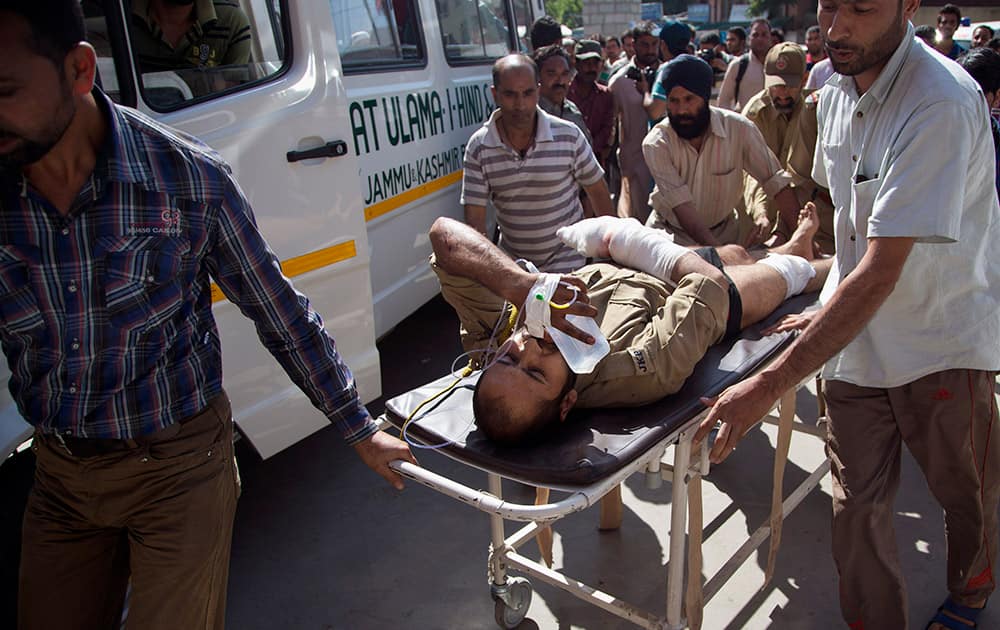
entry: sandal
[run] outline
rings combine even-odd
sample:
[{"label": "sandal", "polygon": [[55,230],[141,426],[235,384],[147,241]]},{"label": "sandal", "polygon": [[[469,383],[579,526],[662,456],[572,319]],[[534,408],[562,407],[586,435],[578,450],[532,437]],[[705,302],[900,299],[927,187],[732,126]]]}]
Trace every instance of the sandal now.
[{"label": "sandal", "polygon": [[[982,608],[974,608],[963,606],[957,603],[949,596],[938,609],[936,614],[928,623],[924,630],[929,630],[932,625],[936,623],[941,625],[950,630],[966,630],[978,628],[976,621],[978,617],[985,608],[985,604]],[[964,623],[963,620],[971,623],[971,625]]]}]

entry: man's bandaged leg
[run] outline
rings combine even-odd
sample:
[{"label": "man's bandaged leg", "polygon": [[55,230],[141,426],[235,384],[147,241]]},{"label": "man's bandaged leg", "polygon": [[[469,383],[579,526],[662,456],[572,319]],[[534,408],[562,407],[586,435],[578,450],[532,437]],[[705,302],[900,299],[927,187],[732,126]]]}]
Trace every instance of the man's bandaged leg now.
[{"label": "man's bandaged leg", "polygon": [[756,264],[764,264],[776,270],[786,282],[787,289],[785,299],[797,295],[803,291],[811,279],[815,277],[816,271],[806,259],[795,255],[770,253]]},{"label": "man's bandaged leg", "polygon": [[645,272],[672,285],[677,284],[671,280],[673,269],[678,259],[685,254],[691,254],[691,249],[675,244],[671,236],[663,230],[643,226],[634,221],[625,221],[626,225],[615,231],[609,241],[609,252],[612,259],[620,265]]},{"label": "man's bandaged leg", "polygon": [[634,220],[608,217],[592,218],[558,230],[557,235],[569,246],[587,256],[609,256],[620,265],[645,272],[672,284],[670,277],[676,261],[691,250],[673,243],[671,236],[662,230],[646,227]]}]

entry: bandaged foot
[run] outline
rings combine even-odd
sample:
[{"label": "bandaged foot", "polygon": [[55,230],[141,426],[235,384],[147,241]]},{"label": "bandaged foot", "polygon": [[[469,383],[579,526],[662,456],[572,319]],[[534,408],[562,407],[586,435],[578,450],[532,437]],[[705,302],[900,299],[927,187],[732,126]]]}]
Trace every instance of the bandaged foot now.
[{"label": "bandaged foot", "polygon": [[689,249],[675,244],[669,234],[659,229],[646,227],[634,220],[609,217],[582,220],[574,225],[558,229],[557,235],[569,246],[587,256],[602,256],[609,257],[622,266],[642,271],[669,283],[675,263],[682,255],[691,253]]},{"label": "bandaged foot", "polygon": [[803,291],[809,282],[817,273],[808,260],[799,256],[787,254],[779,254],[771,252],[757,263],[769,266],[776,270],[786,282],[786,292],[785,299],[797,295]]}]

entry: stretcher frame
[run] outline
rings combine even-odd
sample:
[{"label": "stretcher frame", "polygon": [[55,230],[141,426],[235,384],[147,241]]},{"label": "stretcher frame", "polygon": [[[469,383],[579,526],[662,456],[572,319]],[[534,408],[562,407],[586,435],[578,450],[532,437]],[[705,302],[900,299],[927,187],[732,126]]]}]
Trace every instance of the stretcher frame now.
[{"label": "stretcher frame", "polygon": [[[558,502],[528,505],[503,500],[501,474],[488,470],[488,491],[476,489],[399,459],[389,465],[405,477],[489,514],[491,537],[488,570],[497,621],[503,627],[514,628],[527,613],[532,590],[527,581],[507,576],[511,569],[527,574],[638,626],[652,630],[700,629],[704,604],[712,599],[750,556],[770,537],[769,559],[762,588],[771,581],[784,520],[821,481],[831,468],[828,456],[785,498],[783,494],[783,477],[793,431],[824,438],[825,411],[819,380],[814,373],[786,392],[762,420],[779,426],[774,464],[771,513],[769,519],[758,527],[712,577],[702,584],[702,506],[701,479],[710,472],[707,440],[695,448],[693,438],[708,409],[694,416],[637,459],[604,479],[583,487],[547,485],[543,488],[570,493]],[[663,618],[621,599],[561,573],[518,553],[518,549],[556,521],[594,505],[633,474],[644,471],[649,487],[656,488],[663,479],[672,482],[666,608]],[[816,377],[819,422],[814,426],[795,421],[796,391]],[[504,537],[504,520],[528,523],[508,537]],[[674,446],[672,461],[665,461],[666,449]],[[766,367],[766,361],[746,376],[751,376]],[[770,414],[776,407],[779,411],[777,419]],[[685,561],[685,545],[690,550]]]}]

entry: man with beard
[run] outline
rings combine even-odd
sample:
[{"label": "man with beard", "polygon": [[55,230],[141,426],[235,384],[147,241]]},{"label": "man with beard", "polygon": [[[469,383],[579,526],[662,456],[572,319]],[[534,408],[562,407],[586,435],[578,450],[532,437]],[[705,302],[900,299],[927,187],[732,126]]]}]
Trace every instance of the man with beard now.
[{"label": "man with beard", "polygon": [[829,422],[828,444],[833,476],[833,552],[840,576],[840,600],[843,617],[851,628],[906,628],[908,607],[893,528],[894,496],[899,483],[901,446],[905,442],[944,511],[947,546],[947,597],[928,627],[934,630],[972,627],[995,586],[1000,492],[1000,440],[996,434],[995,372],[1000,366],[995,344],[1000,332],[1000,261],[991,253],[1000,238],[1000,211],[993,179],[993,147],[987,104],[976,82],[959,67],[915,40],[911,20],[920,0],[869,0],[861,13],[853,0],[822,0],[817,15],[836,74],[823,89],[817,114],[822,145],[817,151],[813,179],[830,190],[835,207],[836,266],[824,291],[822,310],[786,322],[778,328],[805,328],[789,349],[761,373],[722,393],[697,434],[699,439],[723,421],[710,455],[715,462],[724,459],[744,433],[769,410],[781,391],[823,365]]},{"label": "man with beard", "polygon": [[597,40],[584,39],[577,43],[575,49],[575,65],[577,71],[570,84],[568,97],[580,110],[590,132],[593,150],[603,169],[606,165],[611,148],[611,138],[614,120],[614,101],[607,87],[597,82],[604,64],[601,45]]},{"label": "man with beard", "polygon": [[757,18],[751,24],[749,36],[749,52],[731,61],[726,71],[719,93],[718,106],[727,109],[739,112],[751,97],[763,89],[764,77],[764,60],[768,51],[772,46],[770,22],[762,18]]},{"label": "man with beard", "polygon": [[[833,253],[833,210],[828,191],[818,188],[811,178],[813,155],[816,142],[816,99],[811,91],[803,91],[802,86],[806,63],[804,54],[797,44],[786,42],[773,47],[765,59],[765,88],[750,100],[742,113],[758,127],[769,147],[785,170],[793,176],[793,190],[801,207],[811,200],[816,205],[820,221],[817,242],[824,253]],[[764,216],[785,239],[789,236],[783,223],[777,222],[777,211],[758,182],[746,177],[745,197],[747,216],[753,218]]]},{"label": "man with beard", "polygon": [[143,73],[192,68],[206,68],[249,63],[251,48],[251,31],[248,17],[234,0],[134,0],[131,4],[131,42],[138,59],[139,70]]},{"label": "man with beard", "polygon": [[539,76],[538,91],[539,95],[538,104],[542,110],[554,116],[574,123],[584,134],[593,148],[593,145],[589,129],[580,111],[572,101],[566,98],[570,82],[570,57],[560,45],[549,45],[537,50],[532,54],[532,58],[538,68]]},{"label": "man with beard", "polygon": [[617,202],[617,212],[619,217],[634,217],[644,223],[649,214],[649,192],[652,187],[652,178],[642,153],[642,142],[649,130],[649,123],[643,100],[648,84],[659,66],[659,48],[658,27],[654,22],[648,21],[635,26],[631,32],[635,55],[626,66],[614,74],[609,82],[609,89],[614,100],[618,125],[618,159],[621,172],[621,189]]},{"label": "man with beard", "polygon": [[585,263],[585,258],[561,242],[556,235],[558,228],[575,223],[583,218],[580,189],[584,190],[596,215],[612,215],[613,211],[603,172],[582,132],[573,124],[545,113],[538,106],[538,70],[531,58],[513,53],[494,62],[492,94],[497,107],[485,124],[472,135],[466,147],[460,203],[464,205],[466,223],[485,235],[487,201],[494,205],[502,237],[501,246],[515,259],[522,258],[531,262],[543,271],[566,272],[577,269]]},{"label": "man with beard", "polygon": [[[118,628],[129,584],[129,627],[157,630],[223,628],[231,535],[239,486],[232,449],[233,422],[229,402],[223,390],[220,340],[211,309],[213,280],[235,306],[252,319],[265,346],[371,468],[400,488],[402,479],[387,466],[392,459],[413,459],[406,444],[381,432],[359,400],[354,381],[317,314],[282,275],[278,261],[256,228],[252,211],[225,163],[208,146],[114,103],[94,85],[97,60],[94,49],[84,41],[84,20],[78,1],[3,0],[0,11],[0,135],[0,337],[11,374],[9,388],[23,418],[34,425],[35,481],[24,515],[18,611],[20,629]],[[136,225],[162,227],[163,236],[135,236]]]},{"label": "man with beard", "polygon": [[[653,210],[646,225],[666,229],[678,244],[710,246],[759,244],[768,238],[772,230],[766,216],[759,220],[744,243],[739,243],[739,220],[735,209],[742,204],[744,172],[760,183],[779,209],[779,218],[791,227],[784,234],[791,234],[798,222],[799,207],[790,186],[792,179],[782,168],[755,125],[741,115],[707,105],[714,76],[709,65],[693,55],[682,55],[661,68],[660,77],[666,97],[668,116],[650,130],[643,142],[643,153],[655,183],[650,200]],[[724,251],[720,251],[724,261],[729,262]]]}]

